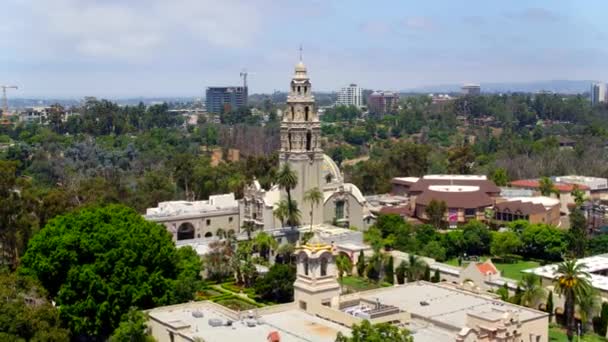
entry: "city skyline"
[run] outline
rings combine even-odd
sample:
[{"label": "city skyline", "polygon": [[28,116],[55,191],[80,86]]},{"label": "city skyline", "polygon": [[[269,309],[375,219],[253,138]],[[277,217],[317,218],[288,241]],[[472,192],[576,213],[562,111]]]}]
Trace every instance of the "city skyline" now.
[{"label": "city skyline", "polygon": [[106,97],[152,96],[202,96],[207,86],[241,85],[239,73],[245,67],[249,72],[250,93],[264,93],[285,89],[285,78],[298,59],[298,40],[304,47],[304,60],[311,69],[318,91],[337,90],[353,81],[364,88],[401,90],[440,84],[499,82],[521,82],[558,79],[585,80],[607,80],[608,69],[602,66],[608,58],[608,30],[602,26],[602,16],[608,5],[599,1],[587,1],[583,4],[564,1],[529,1],[524,5],[504,4],[500,7],[481,1],[462,3],[435,1],[425,3],[396,1],[379,3],[333,1],[308,3],[265,1],[256,2],[226,1],[218,4],[210,1],[103,1],[58,0],[51,3],[40,1],[8,0],[0,16],[3,52],[0,58],[0,83],[15,84],[21,88],[10,97],[77,97],[87,95]]}]

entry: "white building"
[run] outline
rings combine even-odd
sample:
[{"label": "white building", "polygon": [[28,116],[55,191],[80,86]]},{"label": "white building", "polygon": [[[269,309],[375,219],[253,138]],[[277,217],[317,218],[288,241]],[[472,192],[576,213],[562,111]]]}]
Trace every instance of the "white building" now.
[{"label": "white building", "polygon": [[596,82],[598,83],[593,83],[591,86],[591,101],[592,105],[596,105],[600,103],[605,103],[606,101],[607,91],[606,84],[604,83]]},{"label": "white building", "polygon": [[481,88],[479,84],[475,84],[467,83],[469,84],[464,84],[461,89],[462,93],[465,95],[480,95],[481,91]]},{"label": "white building", "polygon": [[235,234],[239,233],[240,225],[238,201],[236,201],[233,193],[229,194],[210,196],[208,201],[176,201],[162,202],[155,208],[148,208],[145,217],[148,220],[159,223],[164,225],[173,236],[173,241],[201,239],[208,239],[216,236],[219,228],[226,232],[232,230]]},{"label": "white building", "polygon": [[346,87],[341,88],[340,92],[338,93],[337,102],[338,105],[343,105],[348,106],[352,105],[358,107],[356,108],[361,108],[363,104],[362,99],[362,89],[354,83]]}]

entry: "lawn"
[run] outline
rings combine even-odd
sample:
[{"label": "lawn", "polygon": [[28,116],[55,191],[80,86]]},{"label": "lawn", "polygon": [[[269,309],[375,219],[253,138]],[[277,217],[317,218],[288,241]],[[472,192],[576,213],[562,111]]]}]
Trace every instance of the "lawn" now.
[{"label": "lawn", "polygon": [[355,276],[346,276],[342,278],[342,284],[345,288],[351,292],[358,292],[382,287],[391,286],[391,284],[383,282],[381,283],[376,283],[364,278]]},{"label": "lawn", "polygon": [[[508,278],[516,280],[520,280],[522,276],[522,271],[526,269],[534,268],[540,266],[539,262],[533,261],[520,260],[513,263],[503,263],[493,262],[496,267],[501,271],[502,276]],[[454,266],[458,266],[458,258],[451,258],[443,263]],[[463,262],[462,267],[464,268],[469,262]],[[484,260],[488,257],[483,257],[482,260]]]},{"label": "lawn", "polygon": [[[568,340],[565,330],[559,327],[551,326],[549,329],[549,342],[567,342]],[[608,340],[599,336],[593,333],[588,333],[580,337],[580,341],[585,342],[604,342]],[[578,341],[578,337],[574,337],[574,341]]]},{"label": "lawn", "polygon": [[255,309],[258,307],[238,298],[230,298],[228,299],[224,299],[216,301],[216,303],[235,311],[243,311],[248,310]]}]

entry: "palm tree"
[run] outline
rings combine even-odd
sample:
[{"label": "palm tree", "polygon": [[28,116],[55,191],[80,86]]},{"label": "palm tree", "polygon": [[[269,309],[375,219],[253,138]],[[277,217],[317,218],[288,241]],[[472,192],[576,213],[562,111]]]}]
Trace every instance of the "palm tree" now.
[{"label": "palm tree", "polygon": [[419,280],[424,273],[427,263],[419,257],[413,254],[409,254],[409,257],[407,263],[407,270],[406,274],[408,282],[413,282],[411,281]]},{"label": "palm tree", "polygon": [[243,223],[242,230],[246,232],[248,237],[248,240],[251,240],[251,235],[255,230],[255,224],[251,221],[246,221]]},{"label": "palm tree", "polygon": [[323,194],[318,187],[314,187],[305,192],[304,197],[304,201],[309,202],[311,205],[310,216],[310,229],[312,232],[313,222],[313,211],[315,206],[320,204],[324,198]]},{"label": "palm tree", "polygon": [[575,319],[574,315],[575,307],[584,297],[589,296],[592,290],[589,273],[584,271],[585,265],[577,262],[573,259],[565,261],[558,265],[556,272],[556,276],[554,279],[555,292],[560,295],[565,295],[564,313],[567,329],[567,334],[569,341],[572,341],[575,327]]},{"label": "palm tree", "polygon": [[269,255],[271,250],[276,250],[278,246],[277,241],[272,236],[267,233],[262,231],[256,235],[254,240],[254,244],[260,253],[260,254],[264,259],[268,260]]},{"label": "palm tree", "polygon": [[289,213],[288,205],[286,200],[280,200],[275,208],[273,212],[273,214],[281,223],[281,227],[285,226],[285,221],[288,217]]},{"label": "palm tree", "polygon": [[288,209],[288,213],[287,220],[288,224],[292,226],[293,227],[299,225],[301,217],[301,212],[297,205],[297,201],[293,200],[289,202],[287,207]]},{"label": "palm tree", "polygon": [[[293,208],[292,206],[293,204],[291,197],[291,190],[297,186],[298,180],[297,174],[291,168],[288,163],[284,163],[277,175],[277,183],[281,189],[285,189],[287,196],[287,203],[291,205],[287,206],[290,213]],[[293,228],[294,223],[288,222]],[[288,219],[293,215],[289,214]]]},{"label": "palm tree", "polygon": [[583,331],[587,331],[591,322],[590,318],[594,317],[599,313],[601,306],[601,301],[600,297],[595,289],[591,289],[589,294],[579,299],[578,306],[578,313],[581,320],[582,324]]},{"label": "palm tree", "polygon": [[[349,274],[352,272],[352,268],[353,266],[352,262],[350,258],[343,254],[340,254],[336,259],[336,266],[338,270],[338,274],[340,286],[342,287],[342,281],[344,273]],[[342,293],[342,288],[341,291]]]},{"label": "palm tree", "polygon": [[519,285],[522,291],[521,293],[520,302],[522,305],[530,307],[535,308],[538,303],[544,298],[545,292],[540,283],[539,277],[534,274],[530,273],[525,273],[519,283]]}]

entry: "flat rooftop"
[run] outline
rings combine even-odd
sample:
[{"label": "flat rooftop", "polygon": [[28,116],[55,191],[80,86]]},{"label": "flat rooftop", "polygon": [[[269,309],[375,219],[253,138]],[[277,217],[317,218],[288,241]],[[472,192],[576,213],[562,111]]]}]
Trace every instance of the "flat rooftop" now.
[{"label": "flat rooftop", "polygon": [[[595,288],[604,291],[608,291],[608,277],[593,273],[601,271],[608,270],[608,254],[602,254],[580,259],[577,260],[577,264],[585,264],[584,270],[590,273],[590,277],[591,285]],[[550,278],[552,279],[556,277],[558,265],[556,264],[552,264],[522,271],[528,273],[533,273],[544,278]]]},{"label": "flat rooftop", "polygon": [[[186,304],[153,309],[148,312],[151,319],[162,322],[178,329],[178,333],[191,338],[199,337],[207,341],[237,342],[254,341],[266,341],[269,334],[274,331],[278,332],[282,342],[333,342],[338,332],[349,335],[351,330],[345,327],[306,313],[292,306],[265,315],[262,310],[257,317],[252,319],[248,318],[248,312],[241,312],[242,319],[233,319],[236,313],[207,302],[196,302]],[[225,323],[229,320],[233,321],[231,326],[223,325],[215,327],[209,324],[210,319]],[[197,315],[203,317],[194,317],[193,312]]]},{"label": "flat rooftop", "polygon": [[501,315],[508,311],[518,312],[522,321],[546,316],[546,313],[518,306],[473,293],[452,288],[447,286],[421,282],[416,282],[379,290],[368,294],[362,293],[362,298],[372,301],[379,300],[382,304],[393,305],[403,310],[430,320],[438,321],[451,326],[457,331],[466,325],[467,314],[479,315],[485,317],[491,317]]}]

